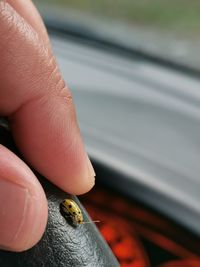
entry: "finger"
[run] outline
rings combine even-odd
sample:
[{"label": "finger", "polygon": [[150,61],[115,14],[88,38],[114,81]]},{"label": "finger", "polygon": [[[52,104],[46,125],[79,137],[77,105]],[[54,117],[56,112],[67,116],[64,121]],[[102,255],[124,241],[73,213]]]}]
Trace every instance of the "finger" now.
[{"label": "finger", "polygon": [[35,7],[32,2],[33,1],[27,0],[7,0],[8,3],[25,19],[33,28],[40,36],[47,45],[51,45],[49,43],[49,40],[46,29],[40,15]]},{"label": "finger", "polygon": [[0,146],[0,248],[15,251],[23,251],[35,245],[41,237],[45,228],[47,220],[47,202],[43,191],[37,179],[29,168],[15,155],[10,151],[1,145]]},{"label": "finger", "polygon": [[38,37],[38,34],[6,3],[0,1],[0,56],[1,60],[0,73],[1,86],[0,91],[0,113],[9,117],[12,129],[16,143],[26,159],[33,167],[63,189],[73,194],[80,194],[89,190],[94,184],[94,171],[85,151],[77,123],[72,97],[61,76],[53,56],[50,51]]}]

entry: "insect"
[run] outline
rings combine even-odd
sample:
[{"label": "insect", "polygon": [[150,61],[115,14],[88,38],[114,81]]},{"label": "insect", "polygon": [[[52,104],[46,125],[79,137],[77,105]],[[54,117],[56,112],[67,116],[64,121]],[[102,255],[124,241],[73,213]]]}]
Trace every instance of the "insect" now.
[{"label": "insect", "polygon": [[80,224],[90,223],[95,222],[100,222],[98,221],[86,222],[84,221],[82,212],[78,205],[74,200],[70,199],[64,199],[61,204],[61,208],[63,212],[68,216],[65,217],[71,217],[72,220],[75,225]]}]

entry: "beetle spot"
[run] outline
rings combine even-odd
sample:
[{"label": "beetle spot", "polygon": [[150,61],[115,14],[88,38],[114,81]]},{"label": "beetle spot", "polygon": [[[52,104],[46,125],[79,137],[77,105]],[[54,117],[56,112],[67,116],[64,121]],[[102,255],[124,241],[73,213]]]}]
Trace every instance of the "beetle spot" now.
[{"label": "beetle spot", "polygon": [[71,203],[70,205],[67,206],[71,209],[72,207]]}]

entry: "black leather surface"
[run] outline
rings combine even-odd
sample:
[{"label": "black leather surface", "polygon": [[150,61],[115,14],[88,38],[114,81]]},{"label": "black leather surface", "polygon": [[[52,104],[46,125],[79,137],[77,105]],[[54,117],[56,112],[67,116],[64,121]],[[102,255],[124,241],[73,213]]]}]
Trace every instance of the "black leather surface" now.
[{"label": "black leather surface", "polygon": [[[46,180],[38,175],[39,179],[42,184],[47,196],[49,208],[49,214],[47,228],[41,241],[34,247],[26,252],[18,253],[2,251],[0,249],[0,267],[38,267],[42,266],[47,267],[80,267],[85,266],[98,267],[103,266],[114,267],[119,265],[109,248],[101,236],[98,230],[94,224],[84,224],[76,227],[72,225],[61,215],[59,206],[61,201],[69,195],[57,188]],[[0,143],[5,145],[14,151],[15,148],[12,142],[10,133],[3,125],[2,121],[0,121]],[[81,206],[84,213],[84,217],[87,222],[89,220],[88,215],[82,206]],[[72,198],[81,205],[75,197],[69,196]]]}]

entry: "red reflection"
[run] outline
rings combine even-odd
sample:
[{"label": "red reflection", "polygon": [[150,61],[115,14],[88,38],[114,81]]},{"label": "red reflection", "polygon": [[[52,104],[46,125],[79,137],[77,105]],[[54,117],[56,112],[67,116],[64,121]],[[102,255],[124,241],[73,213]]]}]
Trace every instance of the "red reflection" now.
[{"label": "red reflection", "polygon": [[[121,267],[148,267],[152,266],[147,256],[149,251],[146,251],[142,243],[141,238],[149,241],[168,253],[171,253],[173,259],[176,257],[181,260],[173,261],[168,260],[168,262],[159,266],[160,267],[200,267],[200,263],[199,259],[200,253],[198,249],[200,243],[198,238],[193,239],[181,229],[160,216],[159,215],[149,211],[140,205],[126,200],[111,192],[101,188],[97,188],[86,195],[81,197],[83,203],[93,219],[101,221],[97,226],[119,261]],[[160,262],[165,262],[167,259],[161,259]]]}]

